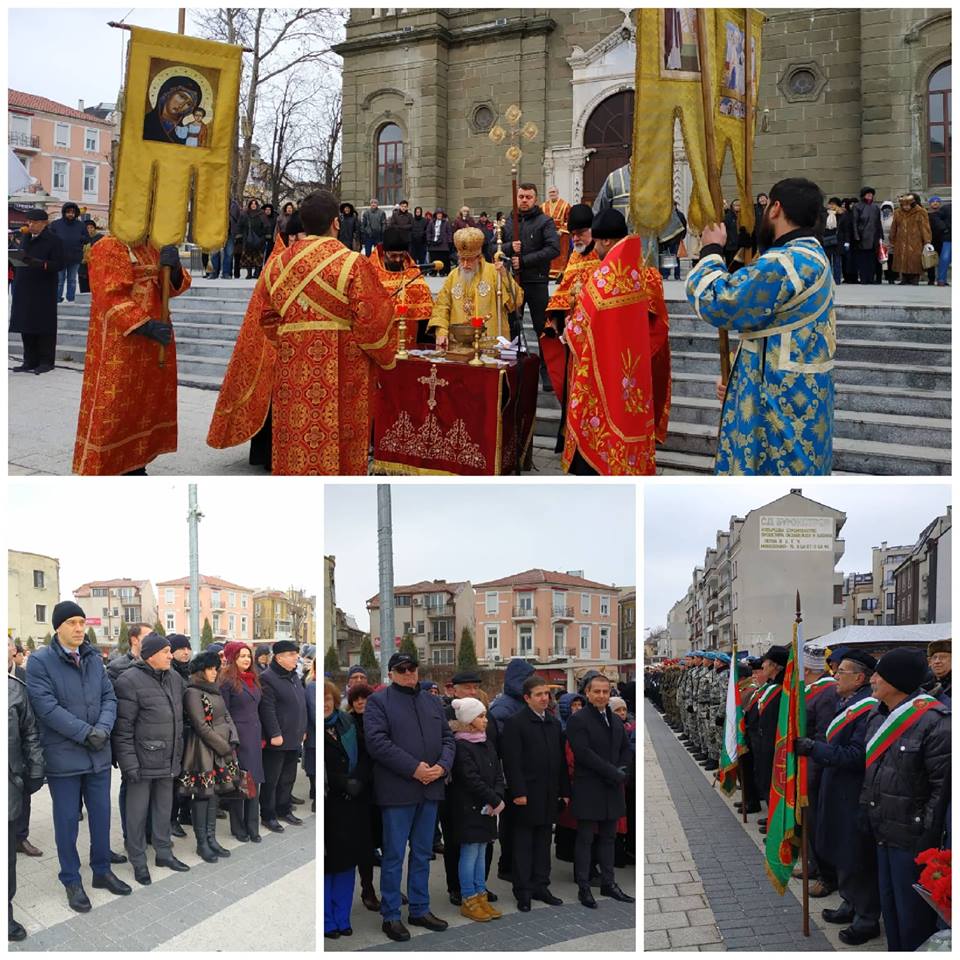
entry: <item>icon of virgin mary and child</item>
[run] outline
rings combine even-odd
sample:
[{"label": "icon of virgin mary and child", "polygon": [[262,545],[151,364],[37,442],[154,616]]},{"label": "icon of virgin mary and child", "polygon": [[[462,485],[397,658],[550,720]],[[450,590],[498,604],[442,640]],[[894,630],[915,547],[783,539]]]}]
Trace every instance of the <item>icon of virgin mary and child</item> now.
[{"label": "icon of virgin mary and child", "polygon": [[179,144],[189,147],[207,147],[209,131],[205,121],[206,111],[201,105],[203,93],[197,81],[187,76],[177,75],[168,78],[161,86],[158,92],[155,106],[145,116],[143,131],[144,140],[156,141]]}]

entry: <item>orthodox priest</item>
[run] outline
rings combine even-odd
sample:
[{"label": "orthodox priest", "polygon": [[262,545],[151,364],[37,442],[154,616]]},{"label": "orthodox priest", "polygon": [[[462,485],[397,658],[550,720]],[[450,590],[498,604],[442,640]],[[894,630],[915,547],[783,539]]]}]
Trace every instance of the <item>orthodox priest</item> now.
[{"label": "orthodox priest", "polygon": [[[485,237],[481,229],[468,226],[457,231],[453,238],[459,259],[459,266],[451,271],[437,297],[429,324],[429,329],[435,330],[437,347],[444,350],[448,345],[449,329],[452,324],[470,323],[471,317],[480,316],[486,318],[482,336],[511,338],[509,315],[520,309],[523,302],[523,291],[505,268],[503,259],[497,259],[495,265],[483,259],[482,254]],[[498,283],[501,291],[498,305]]]},{"label": "orthodox priest", "polygon": [[548,199],[542,204],[542,209],[545,214],[553,218],[560,239],[560,254],[551,262],[550,271],[550,279],[555,280],[559,278],[564,271],[570,252],[570,235],[567,223],[571,206],[568,202],[560,197],[558,187],[552,186],[547,191]]},{"label": "orthodox priest", "polygon": [[191,277],[181,265],[176,246],[166,246],[159,250],[147,243],[131,247],[108,235],[91,248],[88,263],[92,299],[73,468],[75,475],[143,475],[154,457],[177,450],[177,375],[175,341],[171,324],[162,320],[161,267],[170,266],[171,296],[182,294],[190,287]]},{"label": "orthodox priest", "polygon": [[595,216],[591,233],[602,265],[590,272],[577,305],[565,327],[564,337],[571,351],[565,441],[562,460],[565,471],[581,475],[651,475],[655,469],[655,445],[659,435],[665,436],[669,412],[669,368],[668,319],[659,270],[645,265],[639,236],[627,235],[626,221],[619,212],[610,208]]},{"label": "orthodox priest", "polygon": [[814,182],[800,177],[778,181],[771,191],[757,234],[760,254],[755,263],[728,274],[722,254],[726,233],[723,225],[707,225],[702,234],[701,258],[688,276],[686,293],[698,316],[713,326],[738,333],[741,338],[722,403],[715,473],[727,475],[822,475],[831,473],[834,393],[833,370],[836,339],[832,269],[815,234],[823,203],[823,194]]},{"label": "orthodox priest", "polygon": [[389,226],[384,230],[383,241],[372,250],[370,260],[384,289],[390,294],[398,321],[401,316],[405,319],[408,342],[414,333],[416,342],[428,342],[427,326],[433,312],[433,298],[422,272],[409,252],[408,236],[399,226]]},{"label": "orthodox priest", "polygon": [[272,398],[272,456],[275,475],[365,475],[372,420],[372,391],[377,367],[392,368],[395,363],[396,343],[393,304],[368,260],[339,242],[339,204],[331,192],[320,189],[301,202],[300,214],[306,238],[296,242],[267,265],[265,285],[269,302],[261,314],[261,325],[276,345],[277,357]]}]

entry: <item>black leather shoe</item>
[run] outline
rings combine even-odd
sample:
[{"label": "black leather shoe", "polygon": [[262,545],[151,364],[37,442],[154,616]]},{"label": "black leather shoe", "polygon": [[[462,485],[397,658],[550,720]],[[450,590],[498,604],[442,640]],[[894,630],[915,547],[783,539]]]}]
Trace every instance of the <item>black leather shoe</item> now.
[{"label": "black leather shoe", "polygon": [[563,900],[555,896],[549,890],[545,890],[538,893],[533,893],[531,899],[553,906],[562,905]]},{"label": "black leather shoe", "polygon": [[746,809],[746,814],[758,813],[761,809],[761,805],[758,803],[754,803],[748,805]]},{"label": "black leather shoe", "polygon": [[518,911],[523,912],[530,912],[531,908],[531,901],[529,898],[517,899],[517,907]]},{"label": "black leather shoe", "polygon": [[449,901],[451,905],[458,906],[462,905],[462,895],[458,892],[451,892],[449,895]]},{"label": "black leather shoe", "polygon": [[111,850],[110,855],[110,864],[115,865],[122,864],[127,862],[127,858],[125,855],[117,853]]},{"label": "black leather shoe", "polygon": [[840,940],[844,943],[850,945],[860,945],[880,936],[880,928],[878,924],[867,928],[851,926],[840,931],[838,935]]},{"label": "black leather shoe", "polygon": [[767,826],[768,818],[764,817],[765,818],[760,818],[758,821],[758,825],[762,827],[766,827]]},{"label": "black leather shoe", "polygon": [[171,823],[171,827],[170,831],[172,836],[180,838],[188,836],[179,823]]},{"label": "black leather shoe", "polygon": [[8,918],[8,942],[18,942],[24,940],[27,935],[25,928],[16,919]]},{"label": "black leather shoe", "polygon": [[759,826],[759,833],[763,835],[767,834],[767,827],[764,823]]},{"label": "black leather shoe", "polygon": [[600,895],[625,903],[634,903],[635,899],[622,891],[616,883],[600,887]]},{"label": "black leather shoe", "polygon": [[392,940],[399,942],[409,941],[410,937],[410,933],[399,919],[392,921],[382,921],[382,931]]},{"label": "black leather shoe", "polygon": [[108,873],[93,876],[92,885],[95,888],[106,889],[110,892],[116,895],[129,895],[132,891],[131,887],[110,871],[106,872]]},{"label": "black leather shoe", "polygon": [[340,930],[339,932],[341,936],[352,936],[353,932],[352,928],[348,927]]},{"label": "black leather shoe", "polygon": [[34,368],[23,365],[20,365],[13,368],[11,368],[11,372],[31,372],[32,374]]},{"label": "black leather shoe", "polygon": [[164,859],[156,858],[156,866],[170,869],[176,872],[188,872],[190,867],[172,855]]},{"label": "black leather shoe", "polygon": [[262,821],[263,825],[272,832],[276,833],[280,833],[284,832],[284,827],[280,824],[278,820],[274,819],[272,820],[266,820]]},{"label": "black leather shoe", "polygon": [[146,886],[152,884],[152,880],[147,866],[141,867],[134,867],[134,879],[140,884]]},{"label": "black leather shoe", "polygon": [[592,892],[588,886],[580,886],[578,892],[578,901],[584,906],[593,909],[597,909],[597,904]]},{"label": "black leather shoe", "polygon": [[837,924],[852,924],[855,917],[853,909],[848,904],[844,903],[841,907],[834,909],[825,908],[821,912],[822,918],[827,922]]},{"label": "black leather shoe", "polygon": [[39,375],[44,373],[53,371],[55,369],[53,365],[46,364],[35,367],[32,372],[36,375]]},{"label": "black leather shoe", "polygon": [[340,935],[340,932],[336,930],[326,931],[325,930],[324,937],[328,939],[339,939]]},{"label": "black leather shoe", "polygon": [[445,931],[448,927],[448,923],[434,916],[431,912],[429,912],[419,917],[408,917],[408,924],[416,926],[421,926],[435,932]]},{"label": "black leather shoe", "polygon": [[84,913],[91,911],[91,904],[85,892],[81,883],[70,885],[65,886],[67,896],[68,904],[75,912]]},{"label": "black leather shoe", "polygon": [[17,843],[16,847],[17,851],[31,857],[39,857],[43,856],[43,852],[40,850],[27,839],[23,839]]},{"label": "black leather shoe", "polygon": [[487,889],[486,893],[487,897],[487,902],[494,903],[498,901],[497,895]]},{"label": "black leather shoe", "polygon": [[250,842],[256,843],[260,843],[262,838],[259,834],[251,834],[249,837]]},{"label": "black leather shoe", "polygon": [[305,803],[305,800],[299,798],[291,794],[291,803],[294,805],[301,805]]},{"label": "black leather shoe", "polygon": [[283,816],[283,821],[289,824],[294,825],[301,825],[303,822],[303,820],[295,815],[291,812]]},{"label": "black leather shoe", "polygon": [[708,771],[712,771],[718,769],[719,765],[717,761],[712,759],[704,764],[704,769]]}]

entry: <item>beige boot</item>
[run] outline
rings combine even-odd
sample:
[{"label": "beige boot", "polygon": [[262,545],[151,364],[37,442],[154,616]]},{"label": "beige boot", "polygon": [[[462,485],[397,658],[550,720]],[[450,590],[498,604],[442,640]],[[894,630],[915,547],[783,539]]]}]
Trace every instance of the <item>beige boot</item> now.
[{"label": "beige boot", "polygon": [[481,903],[478,895],[464,899],[460,908],[460,913],[469,919],[480,922],[487,922],[491,919],[486,910]]},{"label": "beige boot", "polygon": [[476,896],[482,907],[487,913],[488,916],[492,919],[500,918],[504,915],[492,905],[487,898],[487,892],[485,890]]}]

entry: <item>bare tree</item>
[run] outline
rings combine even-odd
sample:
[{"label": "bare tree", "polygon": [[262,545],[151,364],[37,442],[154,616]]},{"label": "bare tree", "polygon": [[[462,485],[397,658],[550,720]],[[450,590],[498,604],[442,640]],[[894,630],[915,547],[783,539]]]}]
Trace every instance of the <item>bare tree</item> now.
[{"label": "bare tree", "polygon": [[297,179],[291,175],[300,165],[308,161],[315,154],[318,125],[307,109],[319,93],[316,86],[305,83],[294,74],[287,73],[279,99],[275,99],[271,105],[272,120],[267,129],[269,137],[268,185],[274,209],[278,209],[281,194],[290,191]]},{"label": "bare tree", "polygon": [[340,197],[341,167],[342,99],[342,87],[329,98],[326,108],[320,115],[320,139],[315,163],[316,175],[320,184],[333,192],[336,196]]}]

